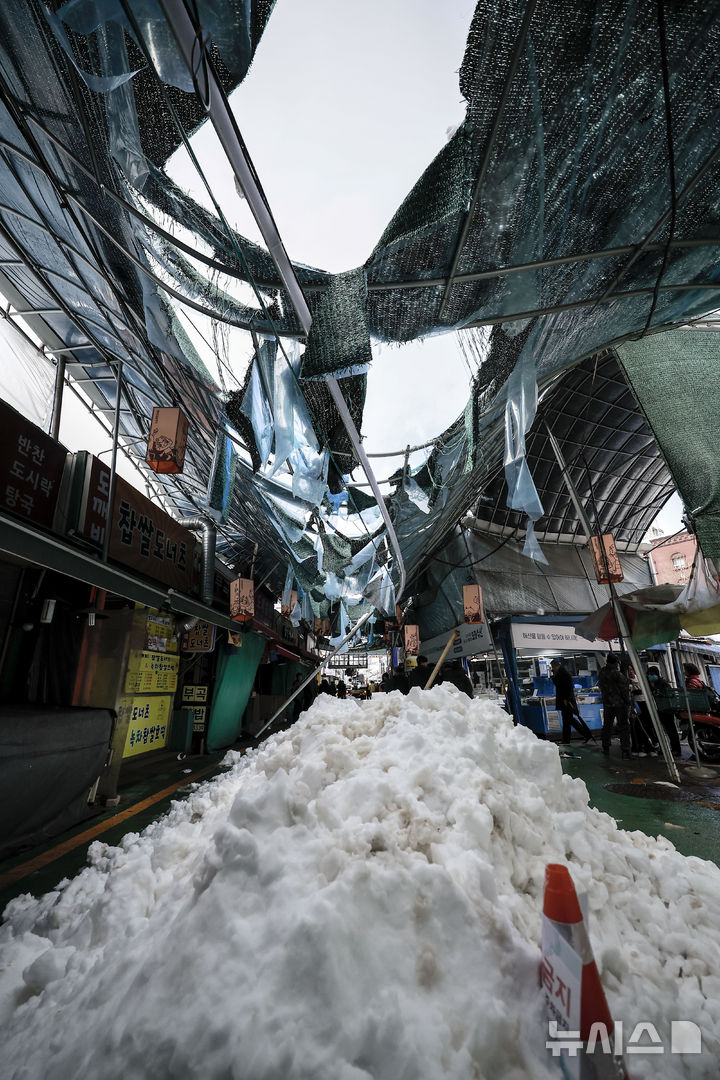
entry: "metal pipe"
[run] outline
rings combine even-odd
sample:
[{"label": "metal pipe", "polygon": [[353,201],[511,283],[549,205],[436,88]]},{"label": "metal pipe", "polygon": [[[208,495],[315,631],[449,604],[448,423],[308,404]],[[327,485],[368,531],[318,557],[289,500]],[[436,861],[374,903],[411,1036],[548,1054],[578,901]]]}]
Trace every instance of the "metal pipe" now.
[{"label": "metal pipe", "polygon": [[102,554],[102,561],[107,563],[114,509],[114,501],[116,486],[116,472],[121,404],[123,362],[118,359],[116,374],[116,398],[112,440],[112,451],[110,467],[110,475],[108,501],[108,508]]},{"label": "metal pipe", "polygon": [[[159,0],[160,6],[174,36],[184,62],[196,86],[201,83],[205,110],[213,125],[240,187],[254,216],[284,288],[290,299],[305,334],[309,333],[312,317],[293,267],[287,254],[249,157],[236,122],[199,35],[199,28],[194,25],[182,0]],[[198,65],[198,45],[200,53]]]},{"label": "metal pipe", "polygon": [[405,589],[406,575],[402,554],[397,536],[386,505],[373,471],[361,442],[360,437],[336,378],[328,375],[326,382],[334,402],[356,453],[365,473],[382,516],[393,548],[395,553],[399,577],[399,584],[396,593],[396,604],[400,599]]},{"label": "metal pipe", "polygon": [[177,519],[179,525],[192,530],[202,532],[203,563],[201,589],[201,598],[203,603],[212,606],[214,590],[215,559],[216,547],[216,526],[200,516],[192,516]]},{"label": "metal pipe", "polygon": [[56,374],[53,404],[53,409],[50,433],[52,439],[56,441],[59,439],[59,434],[63,400],[63,395],[66,365],[66,359],[63,357],[58,357],[56,363]]},{"label": "metal pipe", "polygon": [[367,611],[346,634],[332,653],[328,654],[316,668],[305,679],[260,730],[254,737],[256,741],[274,722],[281,714],[326,665],[333,656],[337,655],[342,648],[365,623],[372,616],[374,609]]},{"label": "metal pipe", "polygon": [[[601,539],[601,544],[606,564],[606,572],[611,605],[619,634],[623,641],[628,652],[646,701],[658,742],[661,748],[669,775],[676,784],[681,782],[679,772],[672,756],[667,736],[660,721],[656,702],[634,645],[621,603],[611,582],[607,566],[607,558]],[[568,470],[559,444],[552,434],[549,425],[545,422],[553,451],[589,544],[593,531],[587,514],[583,506],[578,492]],[[596,526],[600,537],[602,536],[597,510],[595,505]],[[585,461],[586,467],[592,495],[592,486],[589,475],[589,469]]]}]

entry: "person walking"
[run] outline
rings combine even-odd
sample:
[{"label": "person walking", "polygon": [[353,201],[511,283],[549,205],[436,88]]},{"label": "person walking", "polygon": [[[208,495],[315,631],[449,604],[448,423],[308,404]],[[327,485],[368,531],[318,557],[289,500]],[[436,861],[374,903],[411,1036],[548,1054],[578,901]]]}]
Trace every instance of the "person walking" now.
[{"label": "person walking", "polygon": [[633,703],[631,708],[630,721],[631,749],[633,754],[644,757],[655,753],[652,737],[654,733],[651,719],[646,699],[639,680],[632,665],[628,665],[626,673],[629,680]]},{"label": "person walking", "polygon": [[569,744],[571,740],[571,728],[574,727],[583,737],[585,745],[594,738],[589,728],[579,712],[572,678],[571,674],[560,659],[553,659],[551,663],[551,677],[556,689],[556,697],[555,708],[561,713],[563,726],[562,735],[563,744]]},{"label": "person walking", "polygon": [[681,759],[682,753],[679,734],[675,718],[674,710],[667,706],[667,692],[671,689],[669,683],[661,676],[659,666],[653,665],[647,667],[647,675],[652,694],[656,701],[659,720],[669,740],[671,751],[674,757]]},{"label": "person walking", "polygon": [[617,721],[622,758],[633,758],[630,745],[629,714],[632,698],[629,680],[619,667],[617,656],[611,653],[607,658],[605,666],[598,672],[598,682],[602,698],[603,712],[602,747],[604,755],[609,757],[614,722]]}]

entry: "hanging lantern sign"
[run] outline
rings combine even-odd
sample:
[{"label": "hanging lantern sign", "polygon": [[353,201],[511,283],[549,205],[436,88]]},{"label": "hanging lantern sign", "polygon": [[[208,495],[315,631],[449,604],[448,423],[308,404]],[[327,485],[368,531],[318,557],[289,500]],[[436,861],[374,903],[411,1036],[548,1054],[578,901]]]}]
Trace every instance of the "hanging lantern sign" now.
[{"label": "hanging lantern sign", "polygon": [[188,433],[188,420],[179,408],[154,407],[153,411],[145,461],[156,473],[167,474],[181,473],[183,469]]},{"label": "hanging lantern sign", "polygon": [[252,579],[238,578],[230,582],[230,615],[233,621],[244,622],[254,618],[254,583]]},{"label": "hanging lantern sign", "polygon": [[465,623],[470,624],[479,624],[485,621],[481,587],[476,584],[472,584],[463,586],[463,596],[464,618]]},{"label": "hanging lantern sign", "polygon": [[283,592],[283,599],[281,605],[281,615],[289,618],[297,603],[298,594],[296,590],[291,590],[289,594]]},{"label": "hanging lantern sign", "polygon": [[597,582],[603,584],[621,582],[624,577],[618,553],[615,544],[613,535],[610,533],[600,536],[591,536],[590,541],[590,551]]},{"label": "hanging lantern sign", "polygon": [[406,656],[417,656],[419,652],[420,642],[419,627],[416,625],[406,624],[404,628],[404,650]]}]

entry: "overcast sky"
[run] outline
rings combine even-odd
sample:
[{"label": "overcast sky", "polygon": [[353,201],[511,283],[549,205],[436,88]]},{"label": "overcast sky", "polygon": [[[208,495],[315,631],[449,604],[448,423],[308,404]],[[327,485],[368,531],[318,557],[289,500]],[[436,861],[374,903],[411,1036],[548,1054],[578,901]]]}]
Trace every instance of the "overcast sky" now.
[{"label": "overcast sky", "polygon": [[[348,270],[364,263],[400,203],[465,114],[457,78],[475,0],[366,0],[361,4],[340,3],[336,0],[277,0],[248,77],[232,96],[232,106],[291,259],[330,271]],[[396,450],[432,439],[461,413],[468,399],[470,376],[453,333],[404,346],[374,344],[363,429],[366,449],[371,452]],[[236,193],[231,171],[209,123],[193,138],[194,149],[230,222],[251,239],[261,239],[244,201]],[[204,204],[209,199],[184,149],[169,163],[172,176]],[[666,532],[679,528],[677,498],[660,523]],[[391,474],[399,462],[375,461],[378,478]]]},{"label": "overcast sky", "polygon": [[[457,77],[475,0],[366,0],[361,4],[339,3],[335,0],[277,1],[248,77],[231,98],[233,109],[291,259],[330,271],[344,271],[364,263],[398,206],[465,114]],[[453,333],[408,346],[375,345],[363,430],[368,451],[394,450],[431,439],[462,412],[469,394],[469,375]],[[213,185],[231,222],[252,239],[261,239],[245,205],[236,195],[231,173],[209,124],[193,140],[202,164],[212,162]],[[170,171],[179,182],[207,204],[207,197],[183,149],[174,157]],[[379,476],[393,471],[389,462],[378,466]]]}]

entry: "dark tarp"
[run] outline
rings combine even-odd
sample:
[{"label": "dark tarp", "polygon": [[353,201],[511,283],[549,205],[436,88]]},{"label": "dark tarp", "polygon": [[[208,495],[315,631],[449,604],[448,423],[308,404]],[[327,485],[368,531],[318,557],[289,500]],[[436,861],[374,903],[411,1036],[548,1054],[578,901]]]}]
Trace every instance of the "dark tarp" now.
[{"label": "dark tarp", "polygon": [[37,844],[70,828],[91,814],[87,799],[91,788],[100,775],[108,755],[114,714],[107,710],[56,707],[43,709],[33,706],[3,706],[0,710],[0,858],[23,846]]}]

